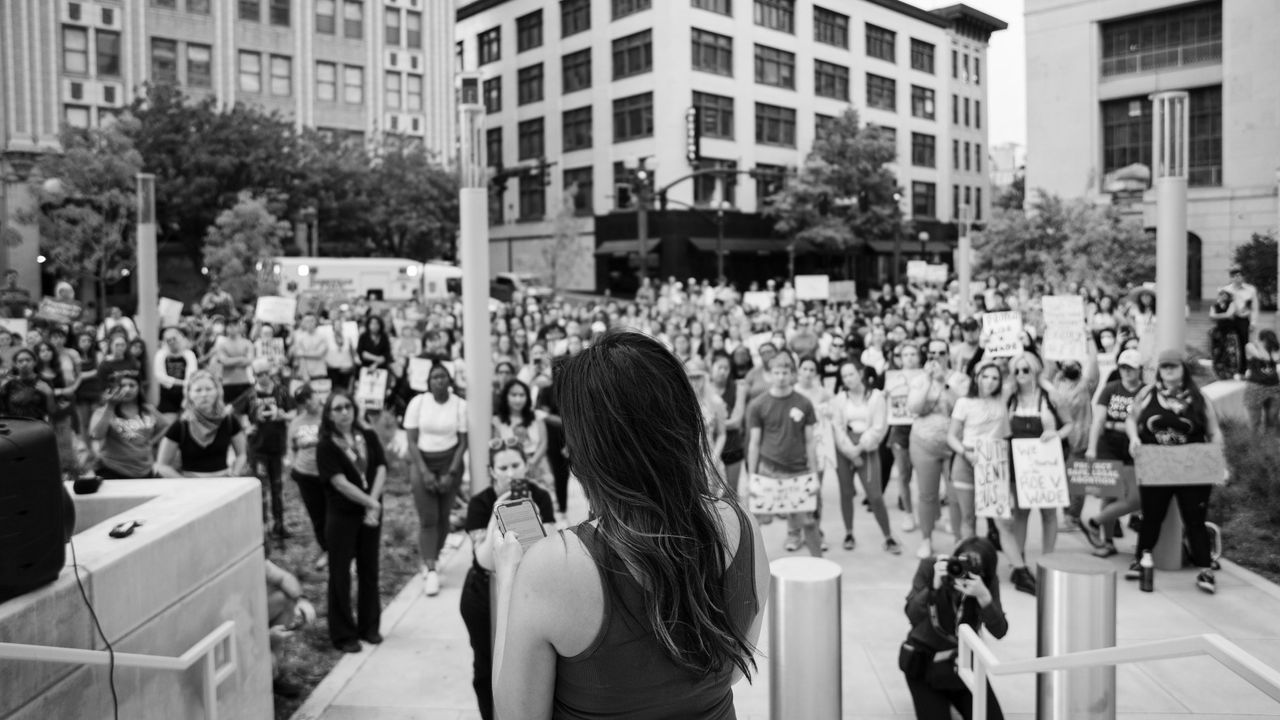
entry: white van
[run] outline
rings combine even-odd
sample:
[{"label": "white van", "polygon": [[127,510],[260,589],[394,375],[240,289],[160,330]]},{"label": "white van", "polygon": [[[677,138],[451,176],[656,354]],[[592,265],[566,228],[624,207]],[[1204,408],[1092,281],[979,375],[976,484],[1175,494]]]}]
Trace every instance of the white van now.
[{"label": "white van", "polygon": [[430,261],[423,264],[422,279],[422,298],[427,299],[442,299],[447,297],[451,294],[461,296],[462,290],[461,286],[463,274],[462,270],[455,265],[437,261]]},{"label": "white van", "polygon": [[294,297],[308,291],[351,297],[369,297],[389,301],[405,301],[424,290],[424,265],[418,261],[396,258],[283,257],[272,258],[271,282],[276,285],[279,296]]}]

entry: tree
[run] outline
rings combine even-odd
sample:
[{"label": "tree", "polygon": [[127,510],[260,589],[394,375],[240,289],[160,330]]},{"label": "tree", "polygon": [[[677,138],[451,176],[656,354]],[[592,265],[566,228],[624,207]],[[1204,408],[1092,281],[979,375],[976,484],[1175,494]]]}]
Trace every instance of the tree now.
[{"label": "tree", "polygon": [[294,195],[300,207],[310,207],[316,211],[317,232],[322,241],[337,239],[356,239],[361,242],[371,234],[369,219],[373,202],[372,171],[370,156],[362,144],[313,130],[305,130],[299,139],[297,155],[298,169]]},{"label": "tree", "polygon": [[1261,296],[1259,302],[1260,308],[1274,310],[1277,304],[1277,240],[1274,236],[1254,233],[1248,243],[1236,247],[1233,254],[1234,263],[1240,267],[1245,281],[1256,286]]},{"label": "tree", "polygon": [[99,306],[104,306],[107,285],[128,276],[136,266],[136,247],[134,233],[136,178],[142,167],[142,159],[130,138],[130,120],[123,119],[117,123],[90,130],[65,127],[60,137],[64,152],[43,154],[29,184],[40,209],[18,214],[21,222],[39,222],[41,230],[41,251],[52,271],[74,284],[93,283]]},{"label": "tree", "polygon": [[422,260],[440,257],[451,259],[456,257],[456,239],[459,228],[458,177],[438,164],[419,140],[389,135],[375,150],[369,182],[370,194],[369,226],[367,239],[372,252],[381,255]]},{"label": "tree", "polygon": [[1011,185],[997,196],[994,203],[994,207],[1009,210],[1022,210],[1026,201],[1025,170],[1019,169],[1015,174]]},{"label": "tree", "polygon": [[769,198],[764,214],[775,219],[775,230],[789,239],[808,242],[824,252],[847,254],[849,250],[862,248],[872,239],[890,240],[902,231],[903,218],[895,196],[899,191],[894,174],[884,166],[897,158],[894,144],[885,132],[873,126],[861,126],[857,112],[848,109],[844,114],[827,123],[815,141],[812,149],[796,175],[788,179],[782,190]]},{"label": "tree", "polygon": [[974,275],[991,275],[1014,282],[1024,277],[1042,280],[1052,287],[1073,281],[1118,289],[1154,279],[1155,240],[1136,222],[1125,220],[1114,206],[1098,206],[1083,200],[1067,201],[1039,190],[1029,212],[1018,209],[996,209],[990,222],[974,236]]},{"label": "tree", "polygon": [[260,271],[262,267],[270,267],[270,259],[282,254],[281,241],[291,233],[290,224],[279,220],[268,209],[266,199],[243,192],[234,206],[220,214],[215,224],[208,229],[203,246],[203,263],[209,270],[209,275],[241,303],[265,294],[273,294],[276,284]]},{"label": "tree", "polygon": [[543,251],[548,273],[547,281],[552,288],[558,292],[566,288],[566,284],[572,275],[571,271],[580,230],[575,201],[579,191],[578,183],[573,183],[565,192],[563,204],[553,218],[552,229],[552,241]]}]

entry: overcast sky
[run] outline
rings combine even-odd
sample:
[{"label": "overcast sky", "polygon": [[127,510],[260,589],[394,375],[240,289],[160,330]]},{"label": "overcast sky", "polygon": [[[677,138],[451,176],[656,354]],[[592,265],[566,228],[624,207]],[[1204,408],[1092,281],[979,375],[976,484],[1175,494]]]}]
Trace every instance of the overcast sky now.
[{"label": "overcast sky", "polygon": [[[1023,0],[959,0],[972,7],[1007,22],[1009,27],[992,35],[988,52],[988,67],[985,80],[989,82],[988,95],[989,142],[992,146],[1011,141],[1026,146],[1026,113],[1025,38],[1023,18]],[[954,4],[957,0],[915,0],[927,10]]]}]

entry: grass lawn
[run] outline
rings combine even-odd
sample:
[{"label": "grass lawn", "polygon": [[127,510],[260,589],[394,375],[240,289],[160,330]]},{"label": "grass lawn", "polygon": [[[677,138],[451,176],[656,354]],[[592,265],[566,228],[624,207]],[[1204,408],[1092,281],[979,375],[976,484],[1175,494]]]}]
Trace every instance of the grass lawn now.
[{"label": "grass lawn", "polygon": [[1264,576],[1273,582],[1280,583],[1280,434],[1256,432],[1243,424],[1224,421],[1225,454],[1232,473],[1229,484],[1215,491],[1210,507],[1210,520],[1219,524],[1222,530],[1225,557]]}]

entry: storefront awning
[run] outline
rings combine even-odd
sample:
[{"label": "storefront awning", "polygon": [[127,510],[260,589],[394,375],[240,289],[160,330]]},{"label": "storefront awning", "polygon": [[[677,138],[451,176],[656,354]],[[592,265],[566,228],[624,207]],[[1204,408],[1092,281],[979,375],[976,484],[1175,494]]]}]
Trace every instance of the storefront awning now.
[{"label": "storefront awning", "polygon": [[[598,256],[611,255],[622,256],[639,253],[639,239],[628,239],[626,240],[611,240],[602,242],[595,250],[594,254]],[[654,252],[657,245],[661,242],[661,238],[651,238],[646,241],[645,253]]]},{"label": "storefront awning", "polygon": [[[777,253],[784,253],[788,251],[786,240],[774,238],[730,238],[726,237],[723,241],[723,250],[727,253],[756,253],[760,254]],[[705,252],[716,252],[718,242],[717,238],[690,238],[691,242],[697,250]]]}]

